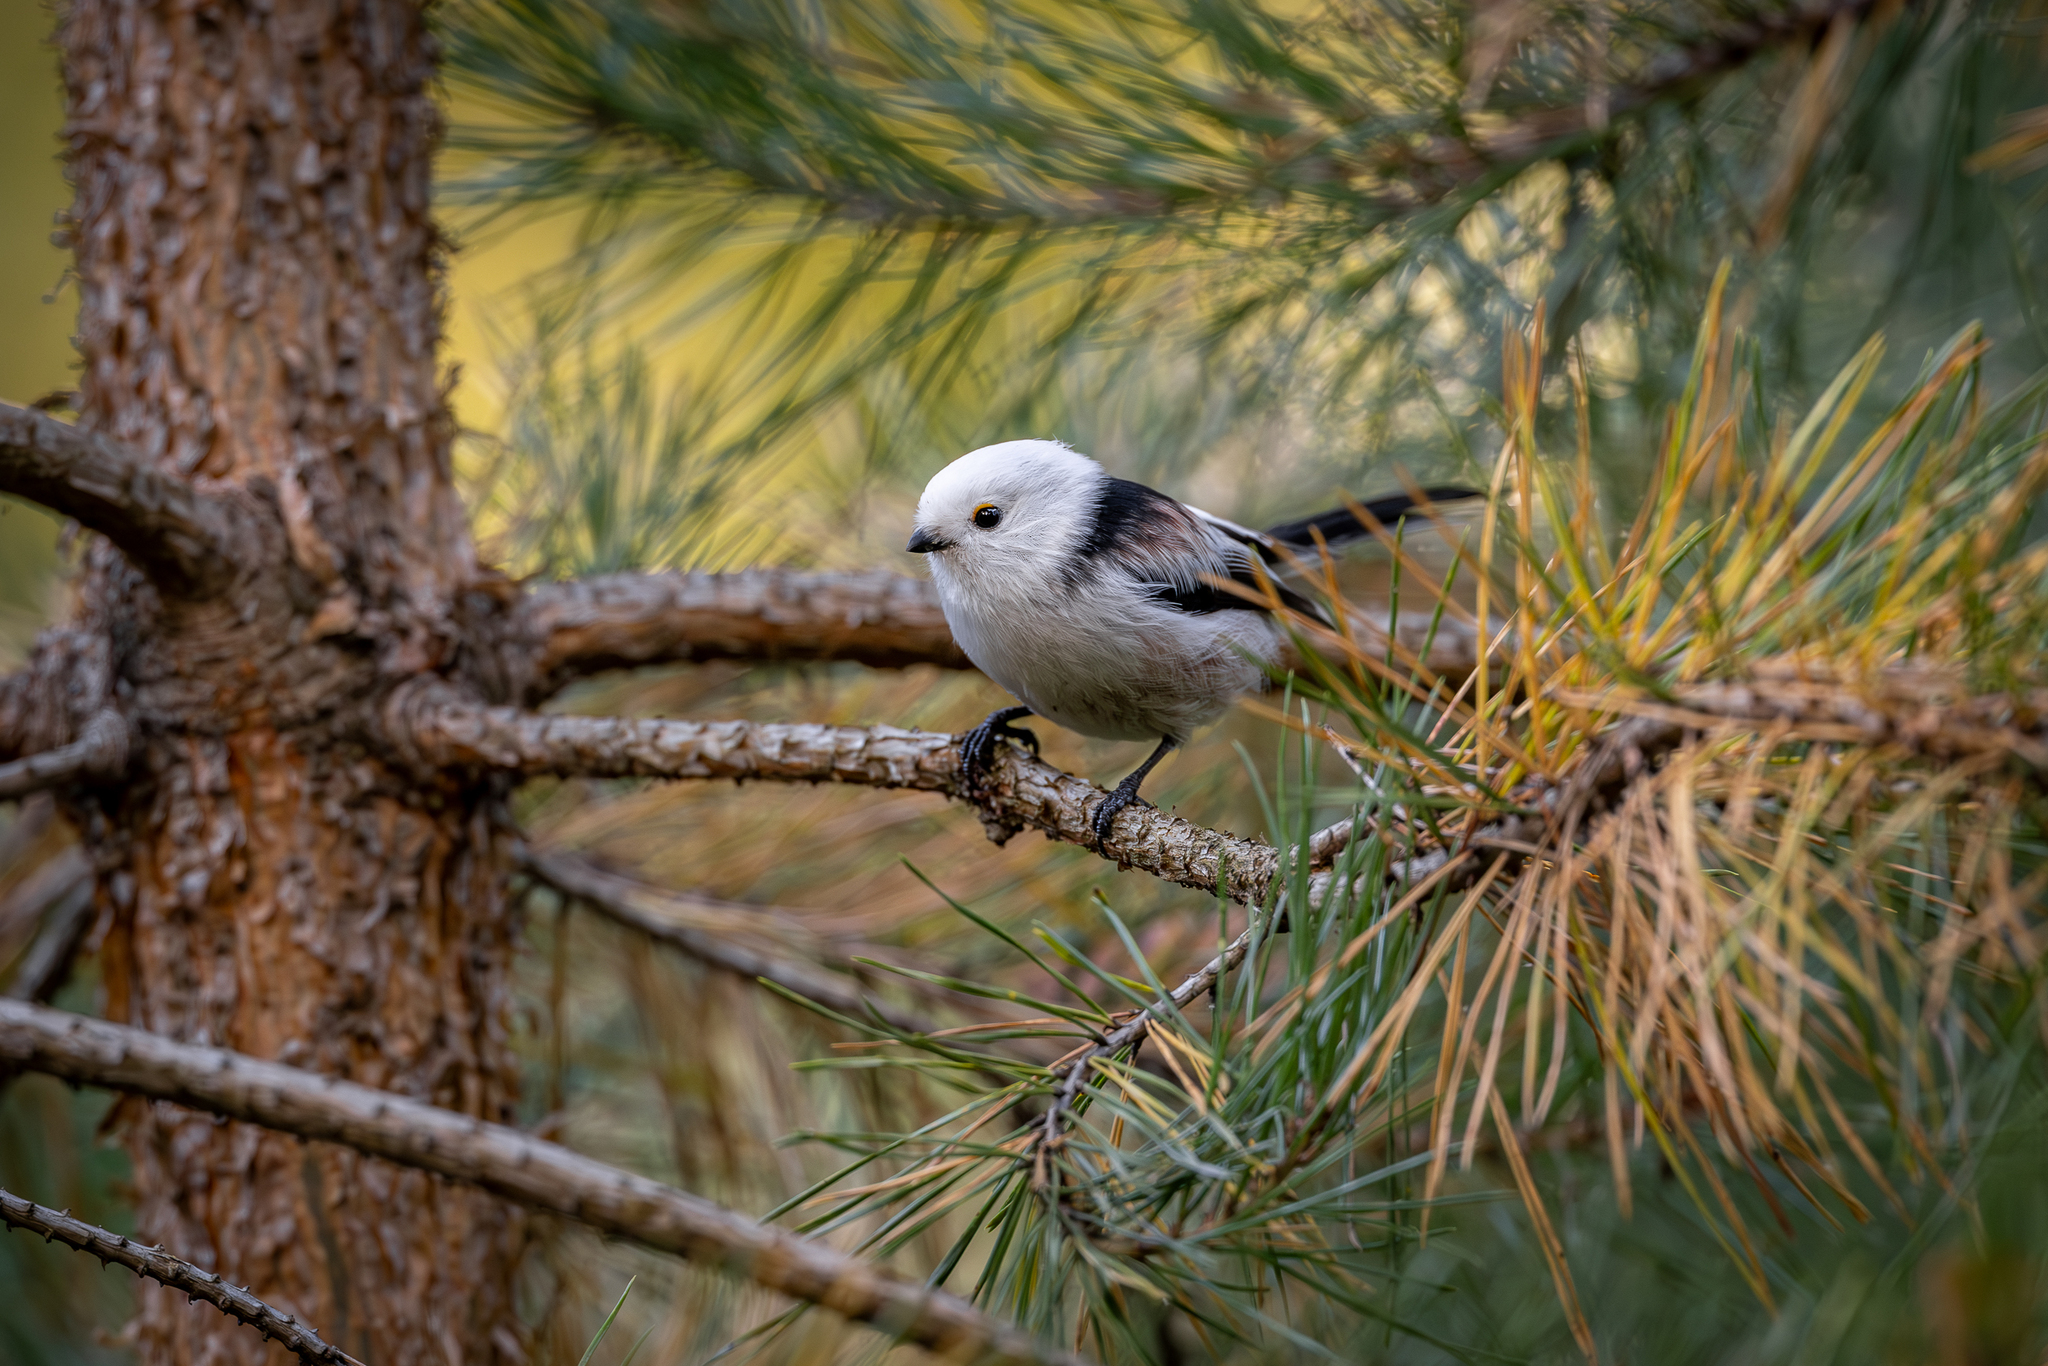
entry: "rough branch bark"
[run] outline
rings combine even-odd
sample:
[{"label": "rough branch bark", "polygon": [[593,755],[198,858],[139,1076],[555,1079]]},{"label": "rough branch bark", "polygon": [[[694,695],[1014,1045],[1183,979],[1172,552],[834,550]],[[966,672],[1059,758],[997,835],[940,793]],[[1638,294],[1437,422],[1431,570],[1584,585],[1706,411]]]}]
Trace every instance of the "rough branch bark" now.
[{"label": "rough branch bark", "polygon": [[[1056,839],[1092,848],[1097,844],[1088,814],[1107,794],[1099,787],[1016,751],[999,754],[987,798],[972,802],[960,787],[957,737],[880,727],[649,720],[536,714],[513,708],[477,707],[430,686],[399,690],[386,712],[386,733],[428,765],[496,768],[526,775],[831,782],[934,792],[975,805],[992,837],[1001,840],[1029,827]],[[1208,830],[1158,810],[1131,807],[1119,815],[1103,853],[1119,863],[1194,889],[1223,892],[1241,904],[1260,901],[1278,864],[1276,851],[1261,842]]]},{"label": "rough branch bark", "polygon": [[322,1339],[314,1330],[219,1276],[156,1247],[146,1247],[120,1235],[0,1189],[0,1222],[99,1258],[102,1263],[114,1263],[215,1308],[277,1342],[310,1366],[364,1366],[360,1361]]},{"label": "rough branch bark", "polygon": [[210,1112],[307,1138],[335,1143],[471,1185],[657,1250],[724,1268],[777,1292],[819,1304],[895,1336],[959,1359],[1053,1363],[1074,1366],[1078,1359],[1046,1348],[954,1296],[898,1280],[872,1265],[657,1182],[624,1172],[518,1131],[371,1088],[222,1050],[174,1043],[153,1034],[42,1007],[0,1001],[0,1059],[79,1083],[106,1087]]},{"label": "rough branch bark", "polygon": [[0,489],[72,518],[107,537],[166,590],[192,592],[225,584],[238,568],[257,514],[252,506],[230,495],[198,492],[190,482],[164,474],[124,446],[30,408],[0,403]]},{"label": "rough branch bark", "polygon": [[[386,717],[387,731],[423,764],[495,768],[529,775],[836,782],[881,788],[934,792],[975,807],[990,837],[1000,842],[1027,828],[1089,849],[1098,847],[1089,814],[1107,791],[1012,748],[997,752],[989,792],[977,798],[964,793],[959,777],[958,736],[894,729],[741,722],[697,722],[536,714],[513,708],[480,708],[427,686],[395,695]],[[1280,851],[1262,841],[1211,830],[1156,809],[1132,807],[1119,814],[1102,854],[1121,865],[1249,906],[1263,903],[1281,866]],[[1434,850],[1388,866],[1390,881],[1412,881],[1481,849],[1515,849],[1538,834],[1542,821],[1514,816],[1479,830],[1457,850]],[[1320,904],[1336,874],[1322,870],[1309,881],[1310,901]]]},{"label": "rough branch bark", "polygon": [[753,660],[849,660],[885,668],[925,663],[951,668],[971,667],[951,636],[930,583],[883,571],[848,574],[762,569],[729,574],[620,574],[536,585],[521,604],[516,629],[532,643],[534,677],[543,696],[578,676],[607,669],[666,662],[729,658]]},{"label": "rough branch bark", "polygon": [[129,754],[129,727],[119,712],[109,708],[93,714],[80,739],[68,745],[0,765],[0,800],[11,799],[78,779],[91,777],[104,778],[118,775]]}]

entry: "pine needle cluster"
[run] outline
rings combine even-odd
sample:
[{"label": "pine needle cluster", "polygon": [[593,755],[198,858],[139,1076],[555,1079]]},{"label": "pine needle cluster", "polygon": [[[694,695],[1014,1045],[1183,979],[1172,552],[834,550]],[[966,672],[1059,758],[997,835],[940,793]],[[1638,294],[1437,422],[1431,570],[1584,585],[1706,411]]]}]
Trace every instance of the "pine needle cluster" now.
[{"label": "pine needle cluster", "polygon": [[[2041,775],[2048,770],[2047,550],[2023,548],[2026,514],[2048,480],[2042,384],[1994,403],[1981,392],[1982,340],[1967,332],[1928,358],[1911,393],[1875,419],[1858,415],[1881,349],[1873,342],[1798,421],[1772,421],[1751,343],[1724,330],[1717,288],[1661,449],[1654,493],[1627,528],[1606,529],[1584,449],[1555,457],[1541,440],[1543,318],[1508,343],[1493,518],[1459,542],[1452,579],[1405,587],[1492,643],[1464,679],[1434,675],[1416,652],[1295,617],[1312,669],[1275,713],[1303,749],[1268,824],[1295,833],[1292,870],[1236,937],[1218,906],[1218,959],[1186,981],[1148,959],[1107,901],[1097,908],[1140,974],[1116,974],[1044,925],[1033,944],[958,905],[1062,989],[1038,998],[957,979],[945,985],[1026,1005],[1038,1018],[918,1036],[843,1017],[876,1038],[853,1053],[951,1080],[967,1099],[911,1133],[835,1136],[855,1160],[792,1203],[814,1231],[856,1226],[883,1253],[943,1224],[953,1238],[934,1280],[972,1272],[977,1297],[1039,1331],[1121,1359],[1153,1359],[1183,1329],[1221,1355],[1232,1340],[1317,1353],[1351,1314],[1452,1350],[1425,1321],[1389,1312],[1403,1258],[1447,1206],[1498,1193],[1451,1180],[1491,1150],[1505,1158],[1581,1351],[1599,1349],[1523,1143],[1568,1116],[1604,1146],[1624,1213],[1635,1149],[1654,1147],[1759,1302],[1775,1300],[1745,1184],[1781,1222],[1788,1201],[1833,1224],[1869,1219],[1875,1198],[1905,1211],[1900,1183],[1947,1184],[2047,1028],[2036,992],[2048,858]],[[1330,746],[1355,770],[1347,844],[1327,868],[1328,832],[1311,828],[1316,750]],[[1384,537],[1397,563],[1412,561],[1406,532]],[[1018,1048],[1024,1038],[1065,1050],[1051,1061]]]}]

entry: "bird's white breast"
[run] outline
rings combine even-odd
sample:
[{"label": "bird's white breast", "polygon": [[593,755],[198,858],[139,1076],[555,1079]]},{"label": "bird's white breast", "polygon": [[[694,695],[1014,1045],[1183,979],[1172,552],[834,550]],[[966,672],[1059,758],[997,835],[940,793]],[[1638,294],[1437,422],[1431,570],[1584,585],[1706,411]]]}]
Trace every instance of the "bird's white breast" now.
[{"label": "bird's white breast", "polygon": [[1059,579],[1024,573],[973,573],[972,583],[964,581],[963,570],[934,555],[933,572],[947,620],[958,643],[975,664],[1037,714],[1088,736],[1127,741],[1185,740],[1221,715],[1238,694],[1263,687],[1267,679],[1256,662],[1278,658],[1284,639],[1265,613],[1235,610],[1191,614],[1149,598],[1140,585],[1121,579],[1081,592]]}]

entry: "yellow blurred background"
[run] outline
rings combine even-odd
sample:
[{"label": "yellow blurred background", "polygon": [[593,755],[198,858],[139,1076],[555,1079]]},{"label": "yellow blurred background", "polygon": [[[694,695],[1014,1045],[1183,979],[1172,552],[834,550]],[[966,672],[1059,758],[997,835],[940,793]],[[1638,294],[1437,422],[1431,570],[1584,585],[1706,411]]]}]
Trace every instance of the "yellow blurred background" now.
[{"label": "yellow blurred background", "polygon": [[[49,240],[69,197],[58,160],[62,107],[55,52],[49,41],[53,20],[48,6],[30,0],[0,4],[0,398],[19,404],[73,384],[73,355],[69,341],[77,298],[65,278],[70,256]],[[0,496],[0,669],[17,664],[52,609],[57,528],[54,518],[13,500]]]}]

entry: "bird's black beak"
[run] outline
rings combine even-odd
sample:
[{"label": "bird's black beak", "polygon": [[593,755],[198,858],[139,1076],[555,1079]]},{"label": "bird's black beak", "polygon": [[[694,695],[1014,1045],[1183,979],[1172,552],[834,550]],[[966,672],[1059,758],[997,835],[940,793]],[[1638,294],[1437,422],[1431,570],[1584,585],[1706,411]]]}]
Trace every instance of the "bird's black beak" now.
[{"label": "bird's black beak", "polygon": [[916,527],[906,549],[909,553],[923,554],[946,549],[950,544],[928,528]]}]

